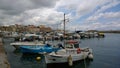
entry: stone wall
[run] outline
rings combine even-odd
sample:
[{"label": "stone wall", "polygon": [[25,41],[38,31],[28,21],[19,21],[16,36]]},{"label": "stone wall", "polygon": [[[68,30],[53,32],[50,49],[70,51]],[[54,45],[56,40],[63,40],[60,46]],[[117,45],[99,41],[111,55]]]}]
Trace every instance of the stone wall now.
[{"label": "stone wall", "polygon": [[6,54],[2,43],[2,39],[0,37],[0,68],[10,68],[10,65],[7,59],[7,55]]}]

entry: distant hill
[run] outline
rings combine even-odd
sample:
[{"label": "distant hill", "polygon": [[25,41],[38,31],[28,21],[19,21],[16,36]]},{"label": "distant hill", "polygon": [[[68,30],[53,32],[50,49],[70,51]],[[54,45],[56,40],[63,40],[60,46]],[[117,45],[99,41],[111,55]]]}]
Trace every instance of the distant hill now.
[{"label": "distant hill", "polygon": [[97,32],[110,33],[120,33],[120,30],[89,30],[86,32]]},{"label": "distant hill", "polygon": [[108,30],[104,31],[100,31],[98,32],[109,33],[120,33],[120,30]]}]

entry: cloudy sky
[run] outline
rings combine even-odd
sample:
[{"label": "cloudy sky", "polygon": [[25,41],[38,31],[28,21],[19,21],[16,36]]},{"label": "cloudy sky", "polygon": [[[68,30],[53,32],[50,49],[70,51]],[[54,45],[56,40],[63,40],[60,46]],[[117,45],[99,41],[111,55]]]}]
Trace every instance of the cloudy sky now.
[{"label": "cloudy sky", "polygon": [[66,16],[66,29],[71,30],[86,30],[90,29],[105,30],[120,30],[120,0],[0,0],[0,25],[11,25],[15,24],[30,25],[46,25],[52,27],[57,28],[57,27],[62,29],[63,25],[63,15],[65,12]]}]

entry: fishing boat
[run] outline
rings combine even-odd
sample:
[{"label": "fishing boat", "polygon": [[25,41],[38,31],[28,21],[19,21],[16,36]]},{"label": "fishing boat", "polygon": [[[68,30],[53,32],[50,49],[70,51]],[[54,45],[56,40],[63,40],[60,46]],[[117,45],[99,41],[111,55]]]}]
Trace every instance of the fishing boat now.
[{"label": "fishing boat", "polygon": [[53,46],[49,44],[45,44],[44,46],[34,45],[36,46],[20,46],[20,51],[23,53],[39,53],[40,54],[49,53],[59,50],[60,48],[53,47]]},{"label": "fishing boat", "polygon": [[92,49],[88,48],[79,48],[77,47],[76,49],[76,45],[72,44],[66,44],[65,47],[65,49],[58,50],[57,52],[53,52],[48,54],[45,54],[45,60],[47,64],[54,63],[66,63],[66,62],[70,63],[76,61],[83,60],[87,58],[93,59],[93,56]]},{"label": "fishing boat", "polygon": [[[46,64],[57,63],[67,63],[67,61],[69,65],[72,66],[73,62],[76,61],[83,60],[87,58],[93,59],[93,55],[92,50],[91,48],[80,48],[78,44],[78,46],[74,45],[79,42],[72,40],[71,40],[66,43],[65,40],[65,39],[64,40],[64,45],[63,43],[64,47],[61,48],[64,48],[57,51],[47,54],[45,54],[45,60]],[[65,20],[66,20],[65,17],[65,13],[64,16],[64,38],[65,38]]]}]

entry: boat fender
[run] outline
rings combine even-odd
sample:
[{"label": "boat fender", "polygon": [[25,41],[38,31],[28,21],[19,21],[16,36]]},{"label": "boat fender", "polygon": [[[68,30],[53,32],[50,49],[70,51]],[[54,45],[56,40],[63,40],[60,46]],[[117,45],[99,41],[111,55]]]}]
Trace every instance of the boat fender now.
[{"label": "boat fender", "polygon": [[77,48],[77,54],[81,53],[81,49],[79,48]]},{"label": "boat fender", "polygon": [[70,54],[68,57],[68,65],[71,66],[73,65],[72,56]]},{"label": "boat fender", "polygon": [[90,53],[88,54],[88,58],[92,60],[93,59],[93,55],[94,54]]},{"label": "boat fender", "polygon": [[36,57],[36,60],[39,61],[41,60],[41,57]]}]

